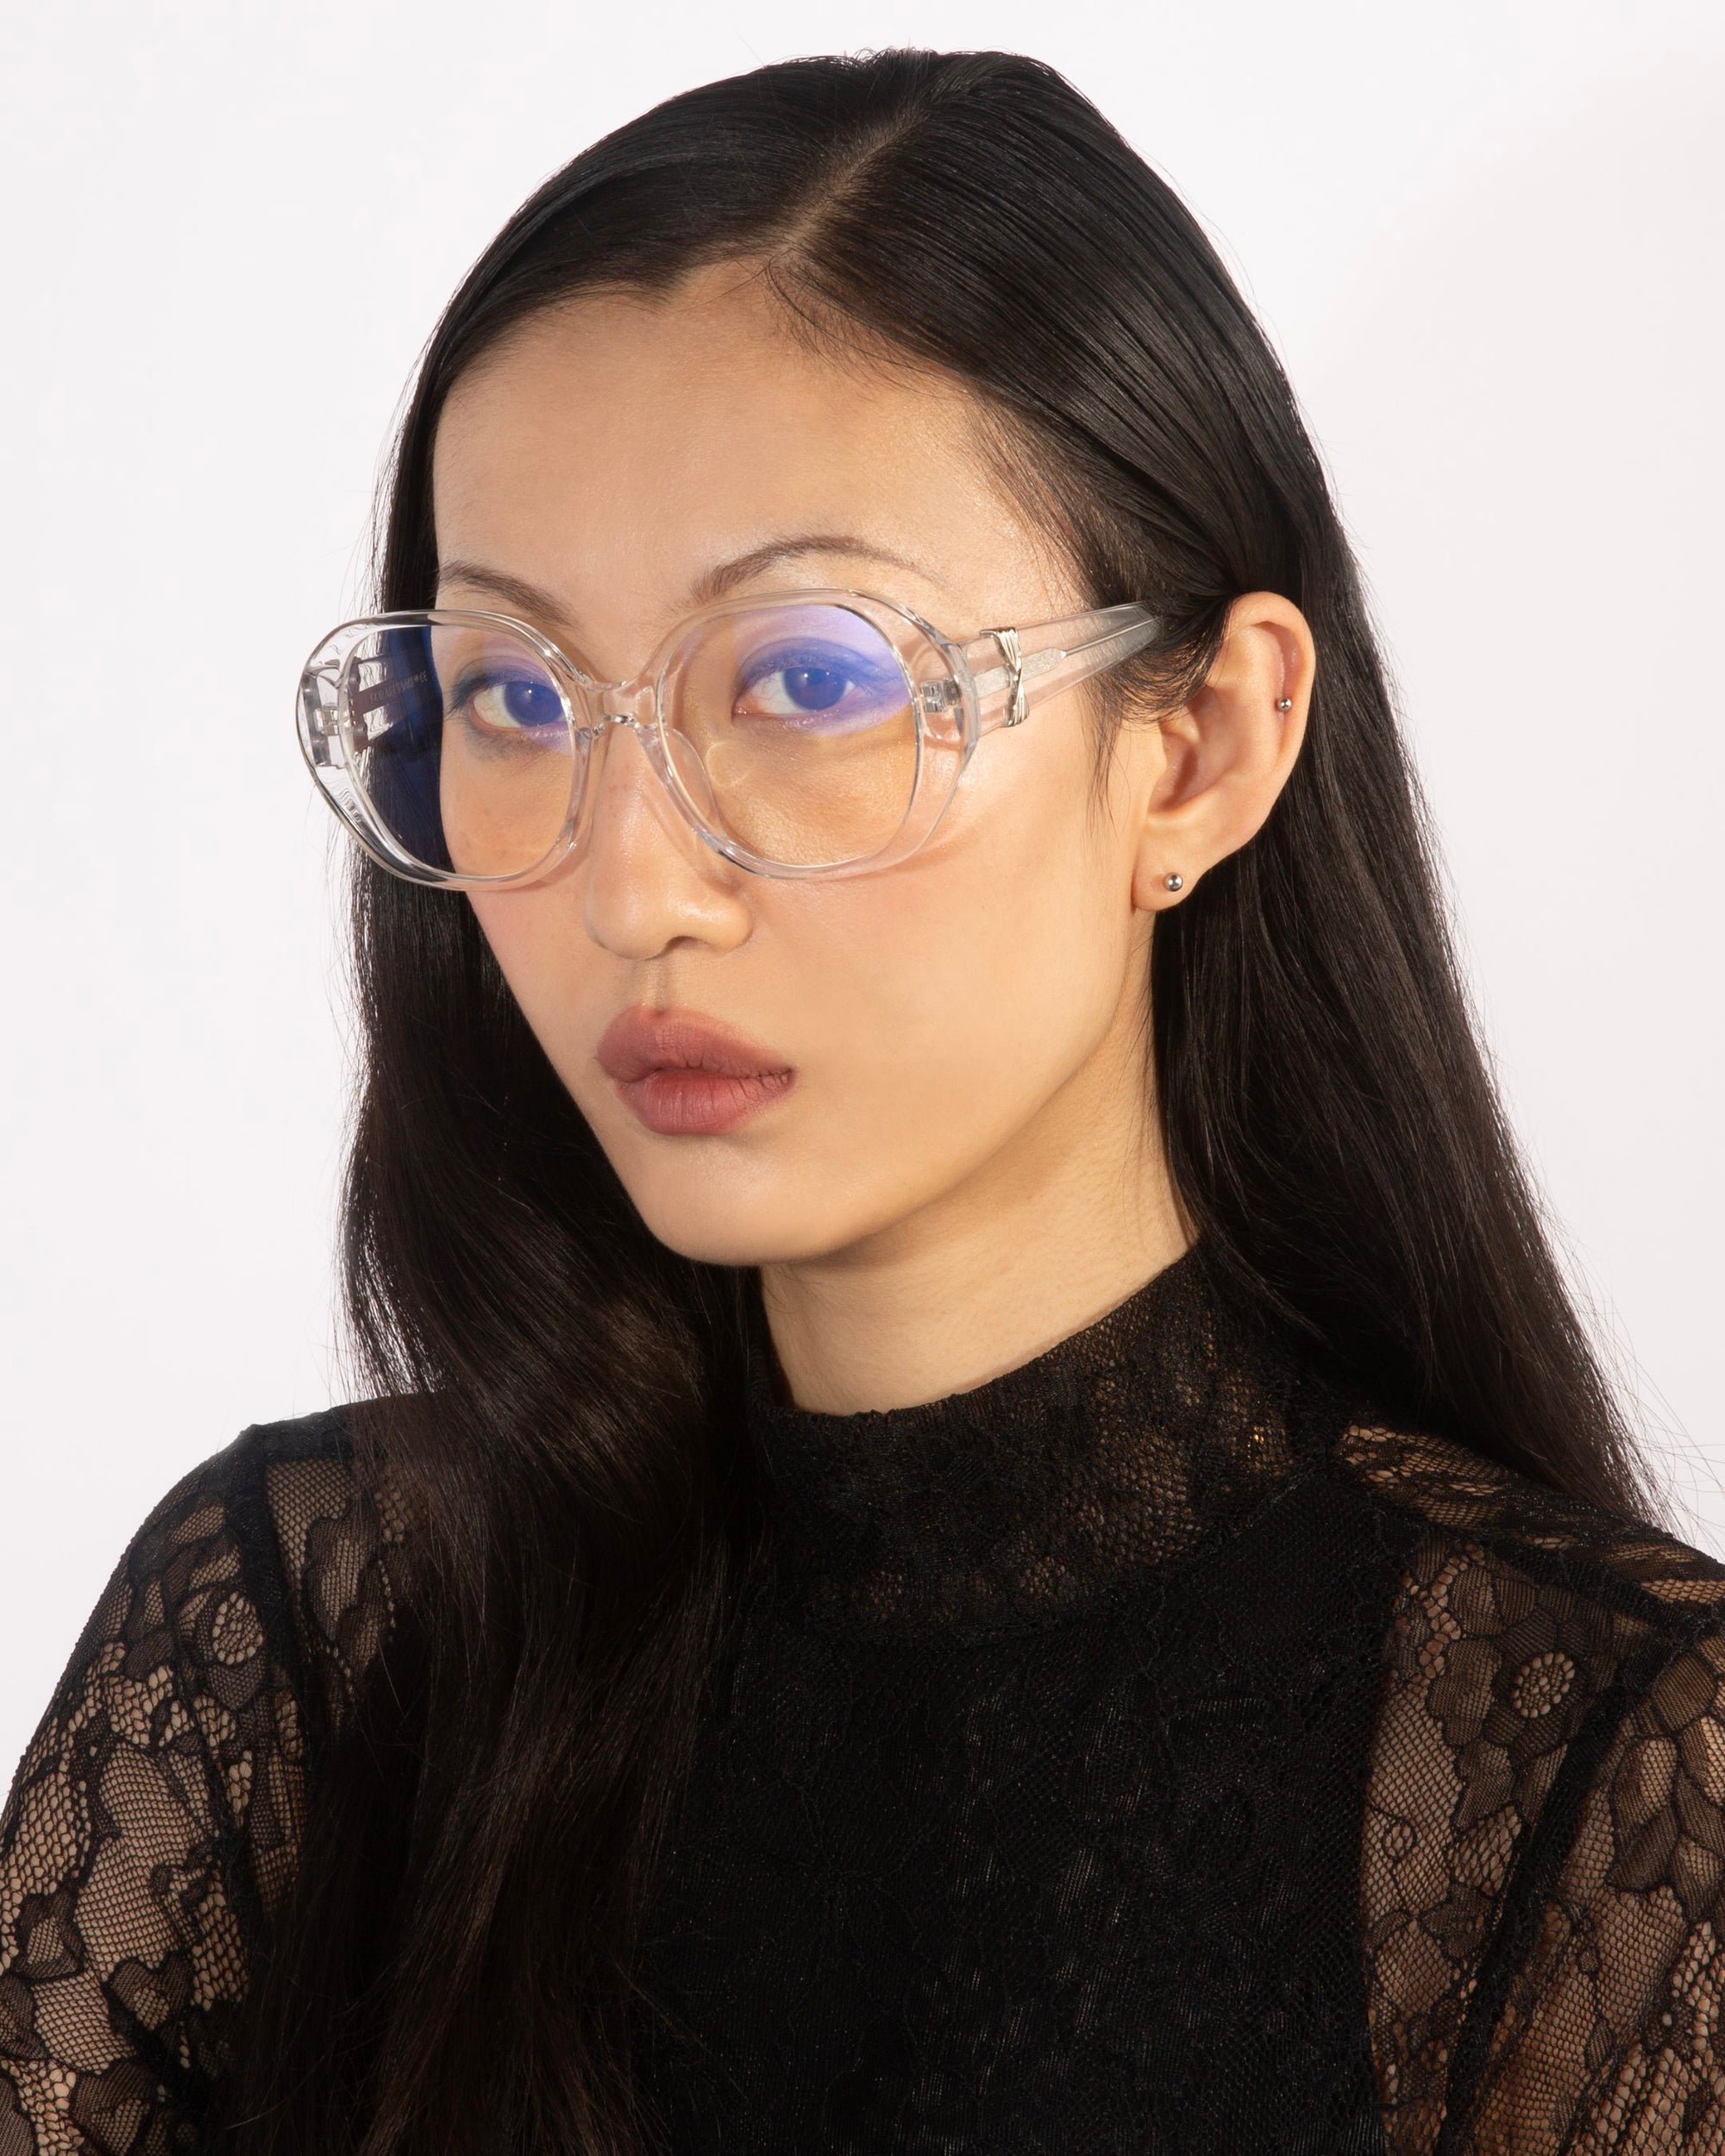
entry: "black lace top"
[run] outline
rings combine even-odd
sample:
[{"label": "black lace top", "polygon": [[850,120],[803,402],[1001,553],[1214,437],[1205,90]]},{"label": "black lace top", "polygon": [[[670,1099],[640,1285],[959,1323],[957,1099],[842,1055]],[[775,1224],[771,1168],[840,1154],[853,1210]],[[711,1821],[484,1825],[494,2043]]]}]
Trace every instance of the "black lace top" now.
[{"label": "black lace top", "polygon": [[[1725,1570],[1663,1536],[1601,1516],[1440,1442],[1350,1417],[1293,1350],[1223,1312],[1195,1254],[1050,1354],[967,1395],[890,1415],[818,1416],[780,1405],[765,1353],[756,1356],[750,1408],[771,1532],[742,1594],[645,1948],[641,2069],[668,2147],[681,2152],[905,2151],[952,2156],[1157,2153],[1684,2152],[1724,2149]],[[300,1743],[311,1704],[342,1714],[366,1680],[407,1579],[399,1517],[328,1417],[250,1432],[168,1495],[128,1550],[20,1770],[0,1835],[0,2153],[187,2149],[225,2074],[318,1789]]]}]

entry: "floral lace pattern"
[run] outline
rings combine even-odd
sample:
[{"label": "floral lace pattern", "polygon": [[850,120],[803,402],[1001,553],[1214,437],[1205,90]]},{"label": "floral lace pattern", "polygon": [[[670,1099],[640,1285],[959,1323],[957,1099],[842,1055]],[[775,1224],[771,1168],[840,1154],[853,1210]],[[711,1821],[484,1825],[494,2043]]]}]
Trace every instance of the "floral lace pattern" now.
[{"label": "floral lace pattern", "polygon": [[[0,2156],[91,2150],[106,2156],[193,2147],[210,2092],[230,2069],[235,2025],[267,1925],[293,1880],[305,1812],[305,1711],[297,1670],[316,1669],[331,1701],[350,1700],[375,1637],[388,1548],[376,1514],[339,1457],[282,1458],[262,1474],[263,1451],[243,1440],[172,1491],[132,1543],[79,1642],[55,1699],[19,1768],[0,1830]],[[285,1569],[263,1536],[279,1537],[301,1583],[292,1633],[265,1620]]]},{"label": "floral lace pattern", "polygon": [[1725,1570],[1695,1551],[1538,1489],[1441,1441],[1357,1429],[1344,1438],[1342,1453],[1368,1482],[1429,1521],[1398,1601],[1367,1809],[1361,1890],[1373,2036],[1392,2156],[1459,2147],[1534,2156],[1573,2152],[1699,2150],[1725,2147],[1725,2062],[1719,2047],[1721,1901],[1725,1873],[1725,1650],[1716,1614],[1725,1603]]},{"label": "floral lace pattern", "polygon": [[[724,1978],[711,1996],[762,2036],[747,2069],[821,2094],[779,2146],[1007,2155],[1170,2147],[1093,2079],[1188,2092],[1226,2147],[1440,2156],[1699,2156],[1725,2146],[1725,1570],[1653,1531],[1612,1520],[1436,1440],[1346,1423],[1292,1351],[1233,1323],[1188,1260],[1087,1332],[989,1387],[897,1417],[806,1418],[756,1392],[750,1411],[777,1528],[771,1569],[752,1586],[734,1688],[715,1708],[712,1760],[660,1928]],[[297,1869],[324,1733],[354,1712],[406,1590],[403,1526],[386,1490],[360,1481],[335,1416],[251,1433],[170,1493],[135,1539],[78,1645],[0,1819],[0,2156],[191,2156],[243,2038],[242,2009]],[[906,2011],[862,2027],[831,1946],[856,1909],[897,1942]],[[1250,2026],[1258,2062],[1241,2083],[1217,2031]],[[747,1921],[762,1940],[754,1964],[722,1927]],[[1291,2114],[1299,2089],[1356,2092]],[[822,1840],[825,1802],[858,1823]],[[878,1865],[859,1837],[893,1827]],[[1253,1969],[1251,1939],[1282,1942]]]}]

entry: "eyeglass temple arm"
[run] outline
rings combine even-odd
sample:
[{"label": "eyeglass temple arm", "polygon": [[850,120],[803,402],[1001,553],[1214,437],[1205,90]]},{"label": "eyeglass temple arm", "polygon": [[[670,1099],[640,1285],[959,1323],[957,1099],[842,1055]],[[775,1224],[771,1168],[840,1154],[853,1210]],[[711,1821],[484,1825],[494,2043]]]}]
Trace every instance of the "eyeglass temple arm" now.
[{"label": "eyeglass temple arm", "polygon": [[985,631],[963,647],[981,711],[981,731],[1020,724],[1034,705],[1125,661],[1153,640],[1161,628],[1160,619],[1140,605],[1128,604],[1051,623]]}]

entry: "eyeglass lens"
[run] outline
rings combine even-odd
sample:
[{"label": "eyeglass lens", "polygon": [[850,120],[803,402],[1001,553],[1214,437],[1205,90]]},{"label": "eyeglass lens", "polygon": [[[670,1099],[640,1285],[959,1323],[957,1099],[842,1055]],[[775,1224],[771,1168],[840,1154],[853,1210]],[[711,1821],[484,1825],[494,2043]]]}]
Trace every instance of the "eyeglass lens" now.
[{"label": "eyeglass lens", "polygon": [[[662,710],[669,764],[699,820],[763,861],[787,866],[814,866],[865,858],[886,847],[908,813],[916,788],[919,739],[906,667],[888,635],[864,615],[831,602],[768,605],[708,617],[675,649],[662,680]],[[570,698],[532,643],[509,629],[467,622],[373,628],[353,648],[342,672],[337,704],[347,768],[392,841],[425,867],[471,877],[505,877],[530,870],[556,846],[575,807],[599,711]]]}]

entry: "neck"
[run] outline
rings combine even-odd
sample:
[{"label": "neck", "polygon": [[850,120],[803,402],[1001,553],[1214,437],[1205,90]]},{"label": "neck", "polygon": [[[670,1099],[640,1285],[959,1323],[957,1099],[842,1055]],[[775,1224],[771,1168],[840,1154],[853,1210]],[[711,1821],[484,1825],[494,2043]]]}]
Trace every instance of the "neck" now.
[{"label": "neck", "polygon": [[887,1229],[835,1254],[762,1269],[762,1299],[776,1356],[797,1406],[835,1413],[913,1406],[972,1388],[1019,1365],[1097,1319],[1182,1254],[1191,1242],[1168,1170],[1159,1125],[1144,1075],[1139,1028],[1123,1025],[1031,1121],[964,1182]]}]

